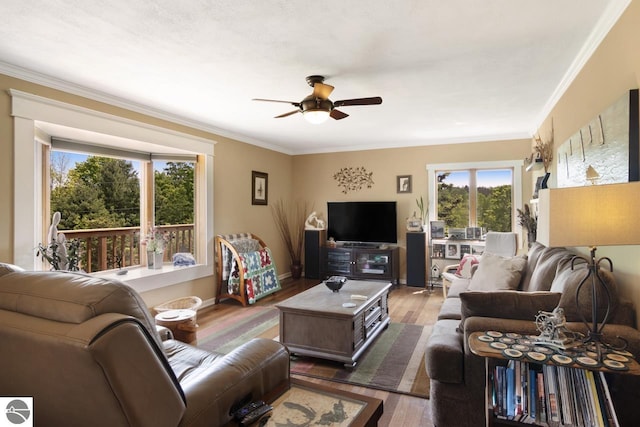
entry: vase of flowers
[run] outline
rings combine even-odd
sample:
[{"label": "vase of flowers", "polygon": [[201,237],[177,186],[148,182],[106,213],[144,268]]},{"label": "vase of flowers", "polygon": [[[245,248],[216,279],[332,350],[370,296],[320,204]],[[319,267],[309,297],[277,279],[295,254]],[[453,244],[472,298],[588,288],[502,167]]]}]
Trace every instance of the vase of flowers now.
[{"label": "vase of flowers", "polygon": [[164,251],[169,239],[168,233],[160,230],[157,227],[149,225],[147,229],[147,233],[141,243],[146,247],[147,257],[147,267],[151,269],[161,269],[163,265],[163,261]]}]

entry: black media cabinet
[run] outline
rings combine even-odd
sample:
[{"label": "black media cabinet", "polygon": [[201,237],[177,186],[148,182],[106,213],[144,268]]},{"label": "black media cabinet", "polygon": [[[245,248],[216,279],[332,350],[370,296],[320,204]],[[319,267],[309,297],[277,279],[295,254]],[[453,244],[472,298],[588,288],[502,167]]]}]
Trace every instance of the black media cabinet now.
[{"label": "black media cabinet", "polygon": [[378,245],[360,244],[348,244],[335,247],[323,247],[323,262],[325,269],[324,273],[325,277],[336,275],[345,276],[350,279],[375,280],[383,280],[388,281],[395,285],[399,285],[399,247],[391,245],[383,245],[384,249]]}]

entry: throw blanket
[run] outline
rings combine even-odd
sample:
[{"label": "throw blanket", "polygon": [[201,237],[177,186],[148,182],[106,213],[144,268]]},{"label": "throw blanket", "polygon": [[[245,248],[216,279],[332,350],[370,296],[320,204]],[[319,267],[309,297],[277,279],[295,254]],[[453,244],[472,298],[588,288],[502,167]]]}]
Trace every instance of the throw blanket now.
[{"label": "throw blanket", "polygon": [[[274,292],[281,289],[276,270],[275,265],[272,261],[272,256],[269,248],[265,248],[259,250],[240,254],[241,265],[243,266],[247,300],[251,305],[261,298]],[[239,287],[240,281],[238,264],[234,258],[232,264],[232,268],[230,276],[228,280],[228,293],[239,295]]]}]

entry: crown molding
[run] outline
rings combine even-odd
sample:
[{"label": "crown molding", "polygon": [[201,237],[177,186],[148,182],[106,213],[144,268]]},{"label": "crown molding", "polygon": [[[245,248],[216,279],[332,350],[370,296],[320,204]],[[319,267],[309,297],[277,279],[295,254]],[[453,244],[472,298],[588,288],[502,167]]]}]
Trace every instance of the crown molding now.
[{"label": "crown molding", "polygon": [[517,133],[494,134],[460,137],[448,137],[424,139],[417,141],[403,141],[400,145],[378,144],[373,144],[350,146],[333,147],[322,149],[298,150],[293,155],[325,154],[330,153],[359,151],[401,148],[418,147],[444,145],[472,143],[492,142],[525,139],[531,139],[534,134],[527,132],[519,132]]},{"label": "crown molding", "polygon": [[536,133],[546,118],[550,115],[552,110],[573,82],[585,65],[630,4],[632,0],[614,0],[609,5],[599,20],[558,85],[542,109],[537,119],[534,124],[536,126],[531,131],[532,135]]},{"label": "crown molding", "polygon": [[73,83],[8,63],[0,61],[0,73],[12,77],[43,86],[117,107],[158,119],[210,133],[285,154],[292,155],[293,153],[285,148],[237,133],[226,130],[198,121],[141,104]]}]

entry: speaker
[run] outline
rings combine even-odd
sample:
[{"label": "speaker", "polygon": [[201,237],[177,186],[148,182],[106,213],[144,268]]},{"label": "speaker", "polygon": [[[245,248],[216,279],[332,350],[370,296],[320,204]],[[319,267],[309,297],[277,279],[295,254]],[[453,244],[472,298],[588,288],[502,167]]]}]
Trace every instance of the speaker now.
[{"label": "speaker", "polygon": [[426,232],[408,232],[406,236],[407,249],[406,251],[407,281],[407,286],[425,287],[427,282],[426,267]]},{"label": "speaker", "polygon": [[304,241],[305,254],[304,263],[305,278],[310,279],[323,279],[322,275],[324,270],[322,263],[322,247],[326,239],[326,230],[305,230]]}]

